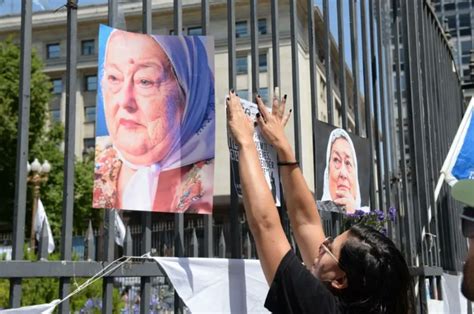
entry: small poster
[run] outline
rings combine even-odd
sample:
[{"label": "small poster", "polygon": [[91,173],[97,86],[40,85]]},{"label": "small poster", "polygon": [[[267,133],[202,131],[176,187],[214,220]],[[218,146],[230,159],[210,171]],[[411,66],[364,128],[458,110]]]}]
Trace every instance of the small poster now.
[{"label": "small poster", "polygon": [[[280,199],[280,191],[279,176],[277,162],[277,154],[275,149],[269,144],[265,140],[258,126],[257,128],[256,126],[253,138],[258,152],[261,166],[264,172],[265,178],[274,198],[276,206],[281,206]],[[242,190],[239,175],[239,168],[238,164],[239,160],[239,148],[232,137],[229,132],[228,143],[230,153],[231,165],[231,169],[234,179],[233,186],[236,190],[239,197],[242,197]],[[244,112],[255,121],[255,115],[259,112],[257,104],[250,102],[246,100],[240,99]]]},{"label": "small poster", "polygon": [[133,33],[101,25],[99,32],[99,47],[95,161],[93,203],[93,208],[115,208],[127,210],[152,211],[178,213],[198,213],[211,214],[213,205],[213,188],[215,133],[214,72],[214,41],[212,37],[202,36],[167,36]]},{"label": "small poster", "polygon": [[320,121],[315,122],[316,134],[316,166],[317,176],[316,181],[317,187],[323,187],[317,190],[318,208],[322,210],[338,212],[353,213],[357,210],[369,211],[369,207],[370,167],[372,163],[369,159],[369,144],[368,140],[350,133],[341,128],[336,127]]}]

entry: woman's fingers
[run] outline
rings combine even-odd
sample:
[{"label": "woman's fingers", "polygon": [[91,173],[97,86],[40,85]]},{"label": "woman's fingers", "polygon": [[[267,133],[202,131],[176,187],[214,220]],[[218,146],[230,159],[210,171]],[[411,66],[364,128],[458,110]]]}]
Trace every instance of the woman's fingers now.
[{"label": "woman's fingers", "polygon": [[268,121],[268,110],[265,106],[261,97],[259,96],[261,95],[257,95],[256,100],[259,111],[265,121]]},{"label": "woman's fingers", "polygon": [[282,121],[282,125],[285,126],[286,126],[287,123],[291,115],[292,111],[292,109],[290,109],[288,113],[285,116]]}]

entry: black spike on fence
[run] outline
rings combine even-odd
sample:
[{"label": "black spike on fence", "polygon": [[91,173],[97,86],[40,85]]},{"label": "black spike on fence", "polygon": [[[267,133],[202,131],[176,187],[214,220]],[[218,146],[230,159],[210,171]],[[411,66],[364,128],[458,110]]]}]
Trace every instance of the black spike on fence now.
[{"label": "black spike on fence", "polygon": [[123,254],[126,256],[132,256],[133,254],[133,244],[131,235],[130,226],[127,226],[126,229],[126,234],[124,242],[124,247]]},{"label": "black spike on fence", "polygon": [[220,235],[219,242],[219,257],[221,258],[225,258],[226,256],[226,246],[224,234],[223,230],[222,230]]},{"label": "black spike on fence", "polygon": [[252,246],[249,234],[247,231],[244,242],[244,258],[249,259],[251,258],[252,253]]},{"label": "black spike on fence", "polygon": [[49,237],[46,219],[43,221],[40,235],[38,251],[38,260],[42,261],[47,260],[48,256],[48,251]]},{"label": "black spike on fence", "polygon": [[198,257],[199,255],[199,246],[195,228],[192,229],[192,234],[190,246],[190,256],[193,257]]},{"label": "black spike on fence", "polygon": [[95,238],[92,226],[92,223],[90,219],[88,229],[86,234],[85,245],[85,250],[86,254],[85,258],[87,261],[91,261],[95,260]]}]

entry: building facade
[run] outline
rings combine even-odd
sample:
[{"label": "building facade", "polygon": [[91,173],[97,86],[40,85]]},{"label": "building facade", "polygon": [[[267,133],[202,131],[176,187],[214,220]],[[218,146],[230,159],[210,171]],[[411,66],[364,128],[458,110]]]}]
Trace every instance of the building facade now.
[{"label": "building facade", "polygon": [[[108,4],[90,5],[81,7],[79,2],[77,41],[76,132],[75,154],[79,158],[95,146],[95,126],[97,89],[98,31],[100,24],[107,24]],[[218,205],[220,197],[230,195],[230,178],[225,111],[225,99],[228,89],[227,16],[225,0],[211,1],[210,10],[211,18],[209,36],[214,36],[215,44],[215,68],[216,134],[215,193]],[[35,12],[33,16],[33,47],[44,61],[44,71],[51,79],[53,97],[49,104],[50,121],[65,122],[66,46],[66,10]],[[307,20],[307,8],[304,2],[298,1],[297,37],[299,65],[298,74],[300,102],[301,145],[303,149],[302,161],[308,182],[313,182],[313,161],[312,156],[310,83]],[[236,1],[236,70],[237,76],[235,89],[240,97],[252,100],[250,22],[250,9],[247,1]],[[259,85],[259,93],[268,104],[273,95],[272,39],[270,1],[259,1],[258,11]],[[292,90],[291,49],[289,3],[285,1],[280,4],[279,21],[281,96],[288,94],[288,104],[291,109]],[[317,77],[319,96],[319,119],[327,122],[326,87],[323,50],[324,26],[322,14],[316,5],[313,9],[315,19],[318,71]],[[173,0],[152,0],[152,34],[173,35]],[[142,1],[128,1],[119,5],[119,28],[132,32],[142,32]],[[200,35],[202,31],[201,26],[201,2],[194,0],[183,1],[183,35]],[[337,43],[331,38],[334,125],[342,125],[342,117],[338,75],[339,71]],[[0,40],[12,35],[15,41],[19,43],[21,20],[19,15],[0,17]],[[348,96],[348,128],[353,130],[355,123],[351,96]],[[352,95],[353,82],[350,69],[346,69],[346,85],[347,95]],[[287,130],[289,138],[294,138],[292,120],[290,120]],[[362,104],[360,112],[364,110]]]}]

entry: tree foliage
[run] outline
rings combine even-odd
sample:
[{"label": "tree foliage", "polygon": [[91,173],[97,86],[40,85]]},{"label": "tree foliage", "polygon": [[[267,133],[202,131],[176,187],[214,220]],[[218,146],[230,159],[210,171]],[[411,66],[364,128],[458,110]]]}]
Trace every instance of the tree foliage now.
[{"label": "tree foliage", "polygon": [[[43,68],[42,61],[33,50],[31,61],[31,82],[29,144],[29,160],[36,158],[49,161],[52,167],[47,183],[41,185],[41,198],[50,222],[54,236],[58,237],[61,233],[62,219],[64,174],[64,153],[62,149],[64,137],[64,128],[60,123],[48,124],[48,102],[51,98],[51,84],[48,76],[42,72]],[[11,226],[14,209],[14,199],[16,159],[18,111],[19,98],[20,48],[9,39],[0,43],[0,99],[0,157],[0,210],[0,222]],[[75,162],[74,201],[74,233],[80,233],[87,229],[89,219],[93,220],[93,225],[98,226],[102,211],[91,209],[92,199],[93,169],[94,165],[93,156],[87,155],[82,159]],[[30,190],[27,207],[29,211],[32,207],[32,195]],[[30,224],[31,212],[27,211],[27,224]]]},{"label": "tree foliage", "polygon": [[[0,43],[0,154],[1,157],[0,162],[0,222],[11,223],[11,215],[13,207],[16,164],[16,154],[18,131],[18,122],[20,67],[20,50],[18,46],[14,44],[10,38]],[[33,117],[30,121],[29,130],[29,141],[30,147],[35,146],[44,133],[45,120],[47,115],[47,104],[51,96],[50,90],[51,84],[47,76],[42,72],[43,66],[41,60],[34,51],[31,56],[31,69],[30,116]]]}]

